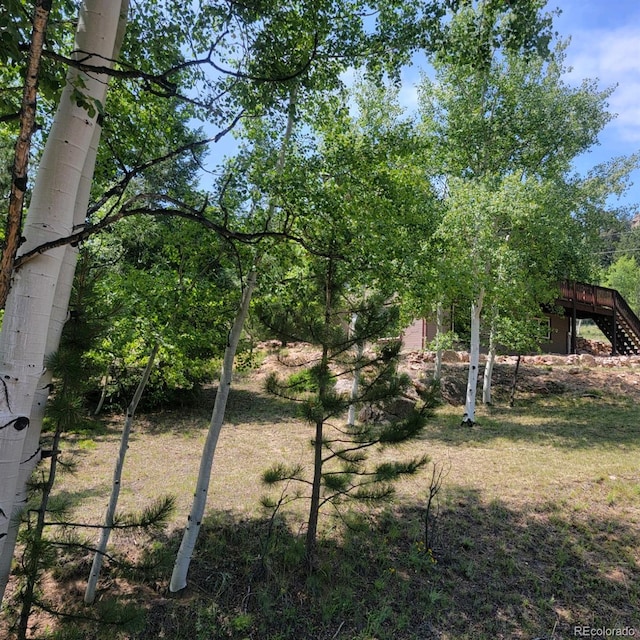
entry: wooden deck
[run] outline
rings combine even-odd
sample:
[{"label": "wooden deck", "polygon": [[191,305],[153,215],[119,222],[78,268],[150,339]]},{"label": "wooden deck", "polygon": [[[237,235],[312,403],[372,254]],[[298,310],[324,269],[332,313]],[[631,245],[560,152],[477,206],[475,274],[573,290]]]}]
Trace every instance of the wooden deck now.
[{"label": "wooden deck", "polygon": [[560,289],[560,296],[557,300],[557,304],[565,308],[566,312],[571,317],[571,332],[572,340],[571,351],[575,353],[576,349],[575,340],[577,319],[591,318],[612,344],[612,355],[629,355],[640,354],[640,321],[624,299],[617,290],[604,287],[571,281],[562,283]]}]

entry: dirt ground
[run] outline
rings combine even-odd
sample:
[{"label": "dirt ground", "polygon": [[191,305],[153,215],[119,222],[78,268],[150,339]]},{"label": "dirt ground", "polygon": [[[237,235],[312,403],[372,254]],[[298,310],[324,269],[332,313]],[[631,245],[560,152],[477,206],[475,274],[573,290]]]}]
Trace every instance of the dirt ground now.
[{"label": "dirt ground", "polygon": [[[295,414],[260,394],[269,373],[276,372],[284,376],[312,363],[316,354],[308,345],[293,344],[283,352],[274,345],[258,369],[239,375],[229,416],[229,427],[223,431],[216,461],[216,479],[210,500],[210,509],[251,515],[251,505],[258,505],[262,493],[259,478],[267,463],[257,463],[254,471],[248,471],[246,463],[239,467],[237,461],[258,459],[257,450],[267,459],[301,460],[308,448],[308,431],[299,427]],[[161,491],[181,496],[178,502],[179,524],[188,510],[196,470],[193,460],[202,447],[214,391],[212,387],[206,390],[202,409],[195,407],[189,412],[140,415],[129,453],[122,501],[132,510]],[[628,398],[632,403],[640,399],[640,357],[613,357],[584,353],[570,356],[538,355],[518,358],[499,356],[493,375],[493,392],[496,404],[507,402],[513,390],[516,403],[530,397],[566,395],[573,397],[600,397],[611,394]],[[550,461],[547,443],[533,451],[522,443],[480,447],[473,440],[468,448],[454,446],[448,455],[455,469],[457,457],[466,456],[458,466],[460,479],[452,472],[449,481],[471,484],[466,470],[477,468],[481,458],[506,501],[509,496],[511,508],[521,504],[504,490],[500,468],[508,475],[514,470],[503,462],[507,453],[518,467],[521,463],[518,456],[525,450],[533,465],[545,469],[555,486],[548,488],[551,496],[584,490],[589,495],[590,515],[594,513],[593,492],[601,490],[610,492],[615,483],[629,482],[630,487],[636,480],[616,471],[603,472],[595,468],[557,480],[557,468],[570,466],[566,458],[573,450],[561,451],[557,465]],[[83,498],[82,516],[100,518],[108,491],[112,470],[111,462],[118,447],[117,423],[122,421],[114,415],[114,429],[98,439],[94,447],[78,450],[79,474],[65,479],[64,491]],[[468,367],[466,352],[446,352],[441,387],[443,398],[453,406],[464,405]],[[50,601],[61,608],[67,598],[77,601],[81,599],[89,559],[78,566],[63,590],[51,579],[42,586]],[[426,352],[412,352],[403,355],[401,368],[417,384],[426,384],[433,377],[434,355]],[[107,577],[103,579],[103,591],[123,597],[131,596],[131,584]],[[141,549],[139,541],[134,537],[120,540],[134,559]],[[429,450],[436,458],[450,445],[433,440]],[[42,628],[52,622],[45,614],[37,614],[32,620]],[[158,596],[150,587],[142,598],[154,602]],[[172,460],[171,468],[151,461]],[[528,487],[526,479],[520,492],[525,496]],[[534,477],[530,483],[539,487],[539,477]],[[0,637],[7,630],[0,625]],[[238,510],[238,501],[247,506]],[[486,364],[481,361],[480,376]],[[582,449],[578,455],[589,456]],[[197,453],[187,454],[188,447]],[[628,454],[621,449],[620,458]],[[247,493],[238,492],[241,485]]]},{"label": "dirt ground", "polygon": [[[509,398],[515,384],[515,398],[531,394],[568,394],[580,396],[600,395],[604,393],[627,396],[631,399],[640,400],[640,357],[609,357],[584,355],[565,356],[523,356],[518,366],[517,357],[499,357],[494,368],[492,389],[497,399]],[[464,404],[468,366],[465,360],[466,354],[459,354],[459,362],[449,362],[443,365],[442,391],[444,399],[453,404]],[[405,366],[413,378],[417,372],[428,373],[434,368],[423,361],[431,358],[430,354],[407,354]],[[485,363],[480,361],[480,380],[484,373]]]},{"label": "dirt ground", "polygon": [[[608,350],[601,343],[581,340],[579,354],[565,356],[549,354],[521,356],[519,364],[516,356],[497,356],[492,379],[492,389],[496,400],[508,400],[513,392],[515,398],[533,394],[569,394],[579,396],[601,395],[605,392],[616,395],[624,395],[634,400],[640,400],[640,356],[608,356]],[[444,353],[441,387],[443,398],[452,405],[464,405],[468,370],[468,353],[460,351],[448,351]],[[266,357],[257,374],[258,379],[264,379],[274,371],[282,375],[290,374],[299,367],[306,366],[313,362],[315,353],[308,345],[293,344],[288,346],[285,356],[275,350]],[[431,352],[409,352],[403,354],[401,369],[418,383],[428,383],[433,377],[435,354]],[[479,383],[481,386],[485,365],[485,357],[481,356]]]}]

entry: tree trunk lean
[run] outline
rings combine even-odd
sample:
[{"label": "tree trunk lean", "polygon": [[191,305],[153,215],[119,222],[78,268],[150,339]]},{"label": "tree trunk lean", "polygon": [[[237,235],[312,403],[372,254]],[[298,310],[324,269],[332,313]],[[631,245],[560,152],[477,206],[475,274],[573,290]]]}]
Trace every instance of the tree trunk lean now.
[{"label": "tree trunk lean", "polygon": [[[29,421],[39,382],[42,378],[49,339],[49,328],[55,301],[55,296],[66,248],[60,247],[27,261],[15,276],[7,301],[0,341],[0,445],[0,559],[4,552],[4,544],[17,489],[19,468]],[[97,109],[93,117],[72,99],[72,94],[80,79],[86,99],[104,103],[108,78],[98,74],[90,74],[70,69],[67,80],[42,157],[36,179],[30,208],[26,218],[24,233],[27,239],[23,248],[25,252],[43,243],[71,234],[80,182],[96,127]],[[95,53],[97,65],[103,66],[113,56],[120,18],[121,3],[104,0],[86,0],[81,7],[74,50]],[[82,53],[85,64],[92,64],[92,57]]]},{"label": "tree trunk lean", "polygon": [[[232,378],[233,365],[237,348],[249,309],[252,295],[257,282],[257,261],[249,275],[241,303],[231,330],[224,356],[221,374],[208,433],[202,455],[197,483],[191,510],[175,562],[169,588],[171,592],[178,592],[187,586],[187,574],[205,511],[212,466],[218,439],[224,419]],[[284,168],[287,149],[292,134],[295,121],[297,98],[297,87],[293,86],[290,93],[287,124],[276,166],[276,173],[281,174]],[[271,200],[267,218],[271,218],[275,205]]]},{"label": "tree trunk lean", "polygon": [[170,592],[176,592],[186,587],[187,583],[186,579],[190,563],[204,515],[215,451],[225,416],[226,406],[232,380],[233,366],[238,345],[249,309],[251,298],[256,284],[257,274],[253,269],[249,275],[238,311],[228,338],[228,342],[225,350],[221,373],[208,433],[202,455],[194,498],[191,510],[174,566],[170,584]]},{"label": "tree trunk lean", "polygon": [[92,604],[95,599],[95,594],[103,560],[113,526],[121,485],[122,473],[129,444],[130,435],[136,410],[154,366],[159,347],[159,342],[155,342],[150,352],[147,364],[137,387],[132,400],[127,409],[125,421],[122,432],[118,457],[115,465],[110,499],[105,516],[105,525],[102,530],[96,552],[93,560],[84,598],[85,604]]},{"label": "tree trunk lean", "polygon": [[473,424],[475,420],[476,394],[477,390],[480,347],[480,320],[483,296],[481,294],[473,303],[471,309],[471,336],[469,360],[468,382],[467,386],[466,397],[465,414],[463,418],[463,423]]},{"label": "tree trunk lean", "polygon": [[[51,372],[45,369],[38,383],[35,397],[30,416],[30,423],[24,443],[19,468],[15,500],[3,552],[0,556],[0,603],[8,581],[20,523],[20,518],[28,498],[28,484],[31,476],[41,459],[40,437],[52,380]],[[78,251],[76,247],[67,244],[56,288],[46,344],[46,354],[50,355],[57,350],[67,316],[68,305],[72,289]],[[74,212],[74,226],[84,222],[88,205],[91,179],[94,167],[100,128],[96,127],[91,147],[85,165]]]},{"label": "tree trunk lean", "polygon": [[492,397],[491,393],[492,383],[492,376],[495,363],[496,354],[495,333],[495,329],[492,324],[489,340],[489,346],[483,378],[483,403],[488,405],[492,403]]}]

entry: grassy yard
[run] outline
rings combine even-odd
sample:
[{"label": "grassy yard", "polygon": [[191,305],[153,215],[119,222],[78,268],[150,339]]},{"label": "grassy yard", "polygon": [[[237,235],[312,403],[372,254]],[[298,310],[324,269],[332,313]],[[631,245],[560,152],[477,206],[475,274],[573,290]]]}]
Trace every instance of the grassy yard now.
[{"label": "grassy yard", "polygon": [[[150,543],[144,536],[114,536],[114,551],[142,564],[132,571],[107,563],[98,607],[133,603],[141,619],[129,631],[103,625],[64,623],[47,637],[44,618],[37,637],[211,640],[226,638],[265,640],[402,640],[417,639],[467,640],[599,637],[640,634],[640,412],[636,395],[620,392],[620,378],[632,391],[640,380],[640,374],[608,370],[604,382],[591,380],[589,371],[566,371],[556,366],[554,375],[566,376],[572,384],[538,384],[548,370],[529,371],[532,384],[524,384],[513,408],[507,406],[507,388],[497,388],[495,406],[480,408],[477,426],[460,427],[461,407],[440,405],[419,443],[405,448],[405,453],[428,452],[433,463],[419,476],[402,482],[393,503],[373,509],[328,513],[323,517],[318,566],[311,574],[304,569],[301,533],[307,502],[293,501],[272,520],[260,505],[262,472],[276,460],[311,465],[310,431],[288,404],[264,394],[259,375],[241,375],[232,391],[230,416],[219,443],[209,501],[209,513],[192,566],[190,588],[177,596],[166,592],[172,560],[189,507],[213,398],[205,396],[198,407],[140,416],[129,452],[121,502],[122,509],[136,509],[165,492],[177,496],[177,510],[166,535]],[[76,503],[74,519],[99,521],[106,504],[121,418],[112,416],[99,436],[73,436],[67,446],[76,454],[78,473],[62,477],[58,490]],[[69,553],[66,564],[52,575],[48,594],[71,613],[89,614],[79,603],[90,557]],[[425,516],[432,466],[443,471],[443,486],[428,524]]]}]

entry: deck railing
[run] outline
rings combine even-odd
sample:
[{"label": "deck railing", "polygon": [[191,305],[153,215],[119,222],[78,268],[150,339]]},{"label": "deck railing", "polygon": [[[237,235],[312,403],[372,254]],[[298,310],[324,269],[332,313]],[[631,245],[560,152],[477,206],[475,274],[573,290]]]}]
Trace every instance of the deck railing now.
[{"label": "deck railing", "polygon": [[604,308],[610,309],[613,316],[612,332],[611,336],[614,352],[621,348],[629,349],[636,354],[640,348],[640,320],[617,290],[588,284],[569,281],[565,281],[560,284],[560,299],[571,303],[574,309],[580,304],[582,314],[586,311],[585,307],[590,307],[594,318],[601,315]]},{"label": "deck railing", "polygon": [[589,284],[565,281],[560,284],[560,298],[596,307],[598,306],[605,307],[614,308],[616,299],[616,290]]}]

